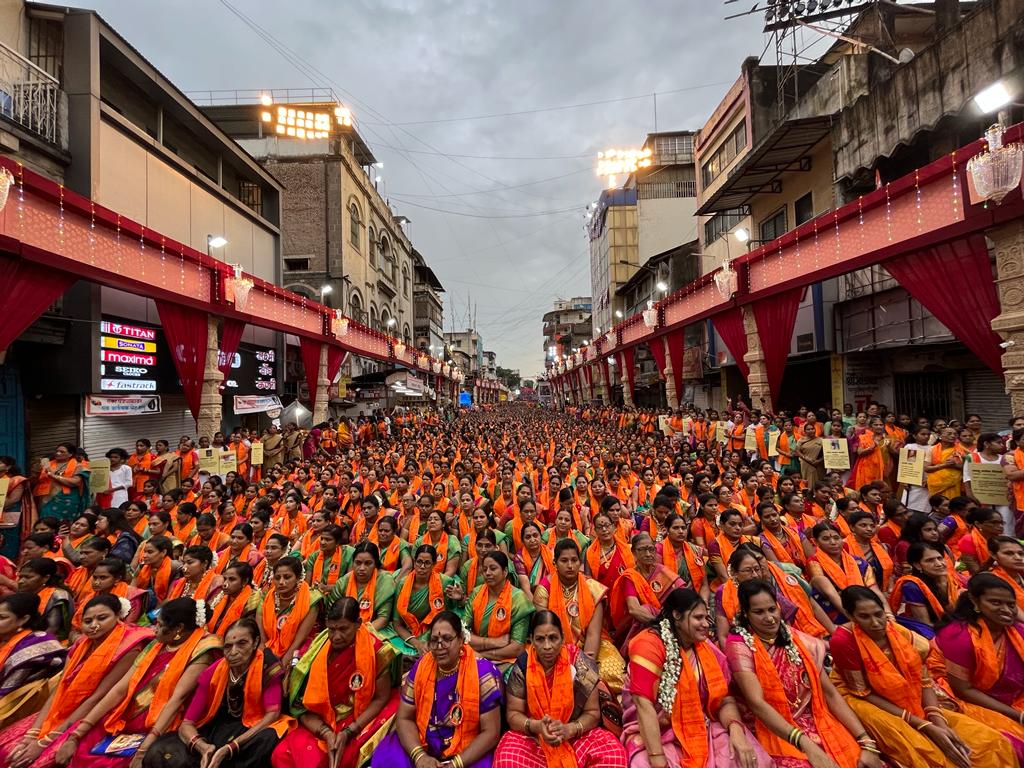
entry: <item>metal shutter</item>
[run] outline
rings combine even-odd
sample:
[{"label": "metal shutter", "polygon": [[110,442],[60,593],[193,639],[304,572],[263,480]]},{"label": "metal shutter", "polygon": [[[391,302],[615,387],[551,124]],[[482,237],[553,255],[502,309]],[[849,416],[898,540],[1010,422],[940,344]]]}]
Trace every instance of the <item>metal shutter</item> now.
[{"label": "metal shutter", "polygon": [[176,449],[179,440],[183,435],[196,436],[195,423],[182,395],[161,395],[161,413],[135,416],[86,416],[83,420],[83,445],[89,456],[102,456],[111,448],[120,447],[132,454],[137,438],[147,438],[153,443],[160,439],[167,439],[172,450]]},{"label": "metal shutter", "polygon": [[1004,390],[1005,384],[1004,379],[988,368],[964,372],[964,390],[965,414],[976,413],[981,416],[984,431],[997,431],[1005,429],[1012,414],[1010,399]]},{"label": "metal shutter", "polygon": [[37,467],[39,458],[51,455],[59,442],[69,442],[79,445],[79,418],[80,398],[76,396],[47,395],[40,398],[25,398],[25,405],[27,428],[27,449],[26,464],[32,468]]}]

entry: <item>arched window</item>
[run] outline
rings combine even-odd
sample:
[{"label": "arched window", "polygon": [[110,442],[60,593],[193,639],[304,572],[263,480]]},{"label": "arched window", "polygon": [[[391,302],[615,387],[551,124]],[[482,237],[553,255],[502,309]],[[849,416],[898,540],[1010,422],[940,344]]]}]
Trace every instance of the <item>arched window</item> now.
[{"label": "arched window", "polygon": [[379,243],[379,254],[380,258],[377,264],[382,270],[387,270],[389,263],[393,258],[391,246],[389,239],[382,234]]},{"label": "arched window", "polygon": [[402,271],[402,276],[403,294],[407,299],[410,297],[411,289],[411,282],[408,267],[403,264]]},{"label": "arched window", "polygon": [[368,229],[368,260],[371,267],[376,268],[377,264],[377,249],[376,234],[372,224]]},{"label": "arched window", "polygon": [[362,299],[357,291],[353,291],[350,296],[349,301],[349,313],[352,319],[358,322],[364,322],[362,303]]},{"label": "arched window", "polygon": [[412,342],[411,330],[408,324],[405,324],[403,328],[403,339],[407,344],[411,344]]},{"label": "arched window", "polygon": [[387,333],[391,332],[392,330],[389,324],[391,320],[391,314],[387,306],[381,308],[380,324],[381,330]]},{"label": "arched window", "polygon": [[357,204],[353,202],[350,207],[350,238],[351,242],[356,248],[360,248],[361,222],[361,218],[359,208]]},{"label": "arched window", "polygon": [[369,324],[372,329],[376,330],[380,330],[380,324],[379,324],[377,308],[371,303],[369,313]]}]

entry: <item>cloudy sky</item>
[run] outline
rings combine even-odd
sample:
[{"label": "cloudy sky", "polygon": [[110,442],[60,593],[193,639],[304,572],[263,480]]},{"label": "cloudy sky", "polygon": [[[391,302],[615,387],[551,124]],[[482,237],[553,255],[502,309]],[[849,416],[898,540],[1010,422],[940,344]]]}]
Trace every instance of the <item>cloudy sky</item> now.
[{"label": "cloudy sky", "polygon": [[531,374],[543,368],[541,317],[555,298],[589,294],[589,258],[583,226],[586,205],[598,196],[602,184],[592,173],[596,152],[609,146],[638,146],[655,127],[654,92],[659,130],[698,129],[734,79],[745,56],[761,54],[766,44],[756,17],[725,21],[724,17],[753,4],[748,0],[637,0],[633,3],[569,0],[289,0],[83,0],[82,6],[94,8],[182,90],[332,87],[352,109],[362,135],[383,165],[384,191],[396,212],[412,219],[411,237],[446,287],[445,329],[464,328],[473,316],[487,348],[497,351],[499,364]]}]

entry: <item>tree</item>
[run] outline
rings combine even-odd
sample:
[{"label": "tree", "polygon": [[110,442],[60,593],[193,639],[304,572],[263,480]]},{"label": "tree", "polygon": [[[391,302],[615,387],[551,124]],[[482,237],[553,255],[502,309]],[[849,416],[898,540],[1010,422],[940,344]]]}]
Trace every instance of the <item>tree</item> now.
[{"label": "tree", "polygon": [[505,368],[498,366],[496,370],[497,378],[501,381],[511,390],[518,388],[520,386],[521,378],[519,371]]}]

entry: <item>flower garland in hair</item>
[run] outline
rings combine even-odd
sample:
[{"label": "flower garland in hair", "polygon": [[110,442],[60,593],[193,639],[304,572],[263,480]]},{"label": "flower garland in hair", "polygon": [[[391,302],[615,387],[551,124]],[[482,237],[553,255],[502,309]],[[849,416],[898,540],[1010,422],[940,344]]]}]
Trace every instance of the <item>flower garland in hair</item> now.
[{"label": "flower garland in hair", "polygon": [[201,599],[195,601],[196,607],[196,612],[195,617],[197,626],[201,627],[205,626],[207,622],[206,601]]},{"label": "flower garland in hair", "polygon": [[[784,639],[786,653],[791,663],[798,666],[802,665],[803,661],[792,634],[787,628],[785,624],[780,624],[779,633]],[[736,622],[731,629],[742,638],[745,644],[751,651],[755,651],[755,638],[751,632]]]},{"label": "flower garland in hair", "polygon": [[118,597],[120,605],[119,618],[124,621],[130,614],[132,607],[131,601],[123,597]]},{"label": "flower garland in hair", "polygon": [[659,704],[667,715],[671,715],[681,670],[681,656],[678,642],[668,619],[663,619],[659,624],[659,633],[665,647],[665,658],[659,683],[657,699]]}]

